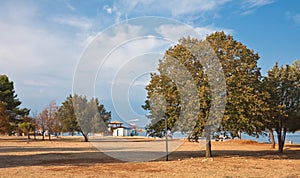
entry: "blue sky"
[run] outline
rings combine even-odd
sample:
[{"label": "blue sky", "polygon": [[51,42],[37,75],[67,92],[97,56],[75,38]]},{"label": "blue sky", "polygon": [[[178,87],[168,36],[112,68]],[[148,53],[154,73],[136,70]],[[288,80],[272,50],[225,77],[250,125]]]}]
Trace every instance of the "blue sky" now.
[{"label": "blue sky", "polygon": [[[22,107],[29,107],[34,112],[38,112],[53,100],[60,104],[72,90],[73,78],[82,54],[87,47],[97,34],[117,23],[139,17],[152,16],[167,17],[189,25],[203,37],[212,32],[222,30],[233,35],[233,37],[258,53],[261,57],[259,65],[262,69],[262,74],[272,67],[276,61],[281,65],[290,64],[295,60],[300,58],[300,1],[294,0],[243,0],[239,1],[227,0],[166,1],[150,0],[146,1],[126,0],[121,1],[99,0],[82,1],[78,0],[48,0],[40,1],[2,0],[0,4],[0,73],[8,75],[15,83],[16,92],[23,103]],[[140,108],[145,96],[144,86],[149,78],[145,74],[131,80],[129,95],[130,107],[139,115],[145,114]],[[119,118],[110,99],[110,92],[95,92],[96,97],[102,98],[108,109],[113,111],[113,119]],[[111,85],[101,88],[101,84],[112,83],[111,78],[101,78],[98,73],[98,78],[92,79],[95,83],[96,90],[108,90]],[[119,62],[112,60],[106,64],[110,66],[118,66]],[[165,49],[167,44],[159,42],[161,54]],[[154,49],[153,43],[143,43],[144,47]],[[118,68],[112,73],[106,72],[108,76],[117,75]]]}]

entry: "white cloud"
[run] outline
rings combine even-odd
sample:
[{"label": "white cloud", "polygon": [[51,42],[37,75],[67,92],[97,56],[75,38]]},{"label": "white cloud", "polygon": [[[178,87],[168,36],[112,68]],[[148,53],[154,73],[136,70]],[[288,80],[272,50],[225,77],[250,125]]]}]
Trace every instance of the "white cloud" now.
[{"label": "white cloud", "polygon": [[189,36],[191,37],[203,39],[208,35],[214,32],[219,31],[223,31],[228,34],[232,34],[234,30],[230,29],[223,29],[211,26],[199,27],[193,27],[185,25],[177,26],[179,25],[161,25],[157,30],[157,32],[161,34],[164,37],[168,39],[173,39],[176,43],[180,38]]},{"label": "white cloud", "polygon": [[205,19],[204,17],[206,13],[212,13],[214,17],[221,17],[218,14],[218,10],[225,4],[232,0],[197,0],[190,2],[191,1],[173,0],[171,4],[169,1],[153,0],[142,1],[136,0],[123,0],[114,3],[113,7],[105,6],[106,11],[110,13],[111,9],[116,12],[117,16],[115,17],[117,22],[121,19],[127,19],[127,17],[145,16],[150,15],[169,17],[176,18],[177,20],[192,21],[196,18],[196,19],[201,18]]},{"label": "white cloud", "polygon": [[300,25],[300,14],[295,14],[293,17],[294,22],[298,25]]},{"label": "white cloud", "polygon": [[175,0],[171,3],[167,1],[153,0],[148,1],[126,0],[128,1],[124,1],[123,5],[127,8],[127,11],[131,11],[137,8],[141,8],[140,11],[152,11],[153,13],[153,10],[160,11],[164,11],[168,12],[172,14],[172,16],[177,16],[181,15],[198,13],[211,11],[214,10],[220,6],[230,1],[231,0],[198,0],[191,2],[189,1]]},{"label": "white cloud", "polygon": [[272,3],[275,1],[273,0],[246,0],[243,2],[243,6],[246,8],[248,8],[248,9],[261,7]]},{"label": "white cloud", "polygon": [[70,4],[67,0],[63,1],[65,2],[66,7],[72,11],[75,11],[77,9],[75,7],[71,5],[71,2]]},{"label": "white cloud", "polygon": [[180,38],[189,36],[196,37],[198,36],[197,32],[191,27],[186,25],[161,25],[155,30],[165,38],[171,40],[175,42],[177,42]]},{"label": "white cloud", "polygon": [[105,9],[106,13],[111,14],[113,13],[114,10],[115,12],[116,8],[115,6],[111,7],[108,5],[104,5],[103,8],[104,11]]},{"label": "white cloud", "polygon": [[54,84],[55,84],[52,80],[51,82],[49,81],[45,81],[35,80],[25,79],[24,81],[23,79],[23,84],[31,87],[48,87]]},{"label": "white cloud", "polygon": [[15,84],[16,91],[22,102],[24,107],[28,107],[34,110],[39,110],[52,100],[62,100],[71,90],[73,73],[77,59],[82,49],[82,41],[74,33],[70,32],[67,34],[57,30],[56,24],[50,24],[42,21],[46,19],[39,19],[39,8],[34,4],[27,3],[23,4],[10,2],[11,3],[3,4],[0,8],[0,27],[1,31],[0,36],[0,68],[1,74],[7,74]]},{"label": "white cloud", "polygon": [[258,8],[274,3],[274,0],[244,0],[242,3],[242,10],[241,15],[248,15],[254,13]]},{"label": "white cloud", "polygon": [[233,35],[234,31],[233,29],[222,28],[210,26],[205,26],[207,27],[195,27],[195,30],[199,33],[200,37],[201,35],[204,39],[207,35],[211,35],[209,34],[219,31],[223,31],[227,34],[229,34]]},{"label": "white cloud", "polygon": [[296,25],[300,25],[300,14],[295,14],[289,11],[288,10],[285,14],[285,15],[287,19],[288,20],[292,20]]},{"label": "white cloud", "polygon": [[217,1],[211,0],[203,0],[193,1],[192,3],[189,1],[176,0],[176,1],[172,3],[171,8],[170,5],[170,4],[165,1],[166,3],[165,5],[171,9],[172,15],[175,16],[189,14],[200,13],[204,12],[213,11],[220,7],[222,5],[230,1],[228,0],[221,0]]},{"label": "white cloud", "polygon": [[[98,37],[90,32],[96,28],[96,20],[92,17],[84,16],[90,13],[76,13],[82,9],[77,9],[71,3],[73,1],[62,1],[64,9],[68,8],[66,12],[60,12],[56,8],[47,9],[42,5],[40,7],[38,2],[27,3],[14,3],[14,1],[9,1],[6,3],[2,3],[0,7],[0,72],[8,75],[15,83],[17,92],[21,100],[25,105],[34,109],[40,109],[50,101],[54,99],[59,100],[63,100],[67,94],[71,93],[72,80],[76,63],[84,46]],[[103,42],[97,49],[94,55],[107,55],[112,49],[108,47],[117,47],[122,43],[120,47],[115,49],[101,69],[104,73],[99,74],[99,81],[106,82],[102,84],[113,84],[113,78],[122,67],[132,67],[127,65],[133,59],[143,58],[143,63],[133,63],[133,70],[129,70],[126,72],[135,72],[139,70],[150,69],[154,69],[159,58],[159,54],[163,55],[164,51],[172,44],[172,41],[176,42],[183,34],[192,35],[182,27],[165,24],[150,32],[142,28],[147,28],[151,23],[144,22],[142,25],[129,25],[125,28],[119,28],[105,32],[106,34],[99,40]],[[128,14],[133,13],[135,17],[143,14],[148,15],[158,11],[158,15],[187,18],[187,15],[192,16],[208,12],[213,12],[229,0],[214,1],[202,0],[191,3],[177,0],[171,4],[165,1],[159,1],[151,0],[149,1],[126,1],[107,6],[103,5],[100,6],[101,16],[99,23],[118,22]],[[218,29],[210,26],[189,29],[194,33],[199,33],[202,37]],[[89,72],[91,70],[97,70],[101,64],[97,63],[87,63],[85,70]],[[142,79],[132,84],[133,85],[142,87],[146,81]],[[120,83],[125,84],[132,82],[132,78],[120,80]],[[158,35],[170,39],[171,41],[155,38]],[[105,95],[99,98],[109,97],[111,95]],[[94,78],[88,78],[92,83]],[[109,89],[106,91],[110,92],[110,86],[106,85]],[[142,38],[138,39],[133,39],[138,36]],[[152,52],[158,55],[150,55]]]},{"label": "white cloud", "polygon": [[55,17],[53,20],[58,23],[63,25],[67,25],[73,27],[78,28],[82,30],[88,30],[94,26],[94,24],[92,20],[87,18],[81,17],[76,17],[71,16],[67,17]]}]

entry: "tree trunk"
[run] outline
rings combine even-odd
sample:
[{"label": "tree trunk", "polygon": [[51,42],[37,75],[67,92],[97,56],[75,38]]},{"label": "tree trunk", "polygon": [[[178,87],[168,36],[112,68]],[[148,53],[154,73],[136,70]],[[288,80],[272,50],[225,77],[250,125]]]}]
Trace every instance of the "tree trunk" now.
[{"label": "tree trunk", "polygon": [[256,131],[255,135],[256,139],[256,143],[257,141],[258,143],[259,135]]},{"label": "tree trunk", "polygon": [[283,153],[282,141],[281,136],[281,131],[279,131],[278,133],[277,131],[278,143],[278,151],[279,153]]},{"label": "tree trunk", "polygon": [[273,130],[271,129],[269,129],[269,135],[271,142],[271,148],[274,149],[275,147],[276,142],[275,144],[275,142]]},{"label": "tree trunk", "polygon": [[48,134],[49,141],[51,141],[51,135],[49,131]]},{"label": "tree trunk", "polygon": [[30,133],[28,131],[27,134],[28,140],[32,138],[30,138]]},{"label": "tree trunk", "polygon": [[44,141],[45,140],[44,137],[45,131],[42,131],[42,140]]},{"label": "tree trunk", "polygon": [[206,157],[212,157],[211,144],[211,140],[210,135],[208,132],[206,135]]},{"label": "tree trunk", "polygon": [[238,139],[241,140],[241,131],[239,129],[237,135],[238,133]]},{"label": "tree trunk", "polygon": [[284,144],[285,142],[286,132],[286,128],[284,128],[283,131],[283,133],[281,129],[279,129],[275,132],[277,132],[278,142],[278,151],[279,153],[283,153]]},{"label": "tree trunk", "polygon": [[34,140],[36,140],[36,131],[34,131]]},{"label": "tree trunk", "polygon": [[88,136],[87,135],[89,134],[85,134],[82,130],[81,132],[85,140],[85,142],[88,142]]}]

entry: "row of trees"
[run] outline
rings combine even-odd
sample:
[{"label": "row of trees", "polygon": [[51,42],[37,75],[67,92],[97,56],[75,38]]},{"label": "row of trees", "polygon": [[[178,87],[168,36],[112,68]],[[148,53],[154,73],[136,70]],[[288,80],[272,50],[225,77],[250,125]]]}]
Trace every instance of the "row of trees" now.
[{"label": "row of trees", "polygon": [[106,111],[104,105],[100,103],[98,99],[93,98],[89,100],[86,97],[75,95],[74,96],[70,95],[66,99],[61,106],[57,106],[53,101],[40,113],[33,119],[33,122],[36,126],[42,133],[44,136],[45,131],[49,132],[49,141],[50,139],[50,133],[54,133],[57,135],[63,132],[68,132],[73,136],[76,132],[80,132],[83,136],[86,142],[88,141],[88,137],[89,133],[104,132],[108,132],[107,128],[109,121],[111,118],[111,112]]},{"label": "row of trees", "polygon": [[[207,145],[206,156],[211,156],[210,135],[214,132],[219,131],[228,132],[234,137],[241,138],[241,131],[250,135],[256,135],[265,133],[265,131],[269,131],[274,145],[275,145],[273,130],[277,132],[278,138],[278,151],[282,154],[286,132],[290,131],[292,132],[300,128],[300,61],[295,61],[293,65],[288,65],[279,67],[277,63],[268,73],[265,77],[261,75],[260,68],[256,65],[259,59],[259,55],[242,44],[223,32],[216,32],[206,37],[205,40],[186,38],[180,39],[178,44],[168,49],[159,63],[158,69],[159,73],[152,73],[150,83],[146,86],[147,94],[147,99],[142,107],[149,112],[148,117],[151,122],[147,127],[147,131],[150,135],[157,136],[164,136],[165,123],[162,118],[167,119],[167,128],[173,132],[178,131],[184,132],[189,134],[189,139],[198,141],[199,137],[206,132]],[[224,115],[215,115],[215,120],[221,121],[215,124],[208,120],[212,105],[216,108],[221,107],[222,103],[211,103],[217,97],[225,97],[226,94],[226,103]],[[226,89],[212,89],[212,82],[208,79],[214,75],[208,72],[212,69],[215,71],[215,81],[222,83],[223,76],[226,84]],[[157,95],[162,96],[164,103],[163,116],[161,107],[155,107],[154,99]],[[220,71],[220,67],[213,65],[215,55],[221,64],[224,76],[217,75]],[[193,91],[189,85],[194,83],[198,97],[189,97]],[[182,65],[184,70],[176,68],[177,65]],[[208,42],[210,48],[206,47]],[[217,91],[217,95],[212,94]]]},{"label": "row of trees", "polygon": [[72,135],[77,132],[80,132],[84,137],[85,141],[88,141],[88,134],[92,132],[107,132],[107,128],[109,121],[111,118],[111,112],[106,111],[104,105],[100,103],[96,97],[89,100],[85,97],[76,95],[67,97],[65,101],[58,107],[55,102],[49,103],[40,113],[36,113],[33,117],[29,117],[30,110],[26,108],[20,108],[21,103],[15,93],[13,81],[10,81],[6,75],[0,75],[0,134],[8,134],[6,135],[25,133],[30,140],[30,133],[34,133],[34,138],[38,132],[42,137],[42,141],[46,132],[47,132],[50,140],[52,134],[58,135],[63,132],[68,132]]}]

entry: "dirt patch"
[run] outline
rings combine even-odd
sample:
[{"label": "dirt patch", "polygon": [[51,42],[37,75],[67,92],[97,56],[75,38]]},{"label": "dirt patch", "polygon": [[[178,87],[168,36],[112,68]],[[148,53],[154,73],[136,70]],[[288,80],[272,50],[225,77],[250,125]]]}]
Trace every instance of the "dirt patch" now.
[{"label": "dirt patch", "polygon": [[225,142],[232,143],[247,144],[263,144],[265,143],[261,143],[251,140],[228,140]]},{"label": "dirt patch", "polygon": [[[270,145],[251,141],[239,141],[239,140],[219,142],[212,142],[213,158],[204,158],[205,152],[203,145],[197,143],[185,142],[175,151],[170,154],[168,162],[164,161],[165,157],[149,162],[123,162],[108,156],[97,149],[90,143],[83,142],[83,138],[79,137],[70,137],[55,139],[49,141],[31,140],[28,145],[26,137],[0,137],[0,177],[300,177],[300,172],[299,168],[300,162],[300,145],[288,145],[285,147],[284,154],[278,154],[276,150],[270,148]],[[132,141],[142,142],[144,138],[134,138]],[[146,142],[150,141],[145,139]]]}]

